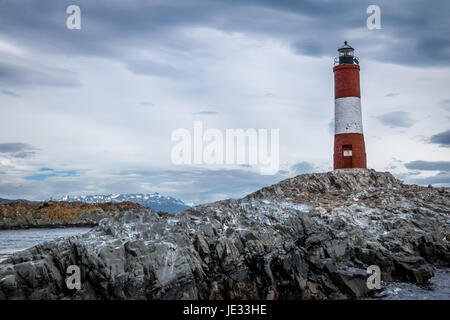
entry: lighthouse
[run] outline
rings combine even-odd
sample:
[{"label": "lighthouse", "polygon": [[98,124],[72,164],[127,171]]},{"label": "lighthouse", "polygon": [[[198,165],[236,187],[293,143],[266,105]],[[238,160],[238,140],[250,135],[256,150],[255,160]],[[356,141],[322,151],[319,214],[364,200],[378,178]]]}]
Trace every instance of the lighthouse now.
[{"label": "lighthouse", "polygon": [[357,168],[366,168],[366,156],[362,122],[360,91],[360,80],[359,76],[360,68],[358,59],[354,55],[354,49],[345,41],[343,46],[338,49],[339,55],[335,60],[334,72],[335,90],[335,127],[334,150],[334,169]]}]

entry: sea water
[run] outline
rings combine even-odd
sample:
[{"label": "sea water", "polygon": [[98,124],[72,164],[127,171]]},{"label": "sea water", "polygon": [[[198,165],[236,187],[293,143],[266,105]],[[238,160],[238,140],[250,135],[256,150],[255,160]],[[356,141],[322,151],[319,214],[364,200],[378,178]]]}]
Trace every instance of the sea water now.
[{"label": "sea water", "polygon": [[59,238],[68,237],[87,232],[92,228],[78,228],[73,227],[69,228],[42,228],[30,229],[8,230],[0,230],[0,262],[4,260],[14,252],[23,250],[44,242],[51,241]]}]

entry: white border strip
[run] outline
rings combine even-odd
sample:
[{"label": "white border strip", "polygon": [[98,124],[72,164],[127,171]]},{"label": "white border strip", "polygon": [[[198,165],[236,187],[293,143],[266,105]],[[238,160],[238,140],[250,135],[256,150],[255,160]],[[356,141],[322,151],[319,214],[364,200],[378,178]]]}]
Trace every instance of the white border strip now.
[{"label": "white border strip", "polygon": [[335,99],[335,134],[350,133],[363,133],[362,121],[361,106],[361,102],[359,97],[345,97],[341,98]]}]

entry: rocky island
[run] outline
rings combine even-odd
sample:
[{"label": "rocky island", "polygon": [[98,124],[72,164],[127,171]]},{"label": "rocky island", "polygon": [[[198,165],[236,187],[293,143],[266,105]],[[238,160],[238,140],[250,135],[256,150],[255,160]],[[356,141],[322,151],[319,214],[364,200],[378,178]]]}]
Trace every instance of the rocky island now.
[{"label": "rocky island", "polygon": [[99,203],[95,204],[80,202],[52,201],[33,203],[22,201],[15,201],[1,204],[0,205],[0,230],[14,229],[35,228],[75,227],[82,227],[80,226],[91,227],[97,225],[100,220],[109,216],[117,216],[120,212],[133,209],[143,209],[141,205],[132,202],[110,203]]},{"label": "rocky island", "polygon": [[[0,264],[0,299],[326,299],[340,299],[364,297],[371,294],[366,284],[368,266],[375,265],[381,269],[381,280],[385,282],[399,281],[426,284],[437,268],[448,268],[450,264],[450,200],[448,188],[435,188],[404,184],[389,173],[354,169],[322,173],[301,175],[264,188],[241,199],[231,199],[197,206],[179,213],[169,215],[149,209],[131,209],[101,220],[97,227],[85,234],[42,244],[15,254]],[[81,289],[69,290],[65,284],[66,270],[71,265],[79,266],[81,273]]]}]

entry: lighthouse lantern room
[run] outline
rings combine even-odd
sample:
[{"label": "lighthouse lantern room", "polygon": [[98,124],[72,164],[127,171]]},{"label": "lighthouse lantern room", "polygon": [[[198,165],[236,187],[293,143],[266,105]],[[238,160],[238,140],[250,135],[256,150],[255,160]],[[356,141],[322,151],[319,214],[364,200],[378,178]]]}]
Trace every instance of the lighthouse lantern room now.
[{"label": "lighthouse lantern room", "polygon": [[360,95],[360,83],[359,74],[360,68],[358,59],[354,55],[354,49],[345,41],[343,46],[338,49],[339,55],[335,60],[334,72],[335,88],[335,128],[334,151],[334,169],[357,168],[366,168],[366,156],[363,132]]}]

